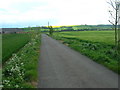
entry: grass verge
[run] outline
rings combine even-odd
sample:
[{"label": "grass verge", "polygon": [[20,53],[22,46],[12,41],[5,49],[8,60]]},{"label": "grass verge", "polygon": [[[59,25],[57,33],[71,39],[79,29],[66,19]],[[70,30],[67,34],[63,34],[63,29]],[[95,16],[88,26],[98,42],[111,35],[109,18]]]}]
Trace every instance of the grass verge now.
[{"label": "grass verge", "polygon": [[38,72],[37,70],[38,66],[38,62],[40,47],[40,34],[37,34],[35,33],[32,38],[30,42],[28,43],[21,49],[16,53],[12,54],[12,57],[6,62],[4,67],[3,70],[3,76],[2,80],[3,88],[35,88],[37,84],[38,76]]}]

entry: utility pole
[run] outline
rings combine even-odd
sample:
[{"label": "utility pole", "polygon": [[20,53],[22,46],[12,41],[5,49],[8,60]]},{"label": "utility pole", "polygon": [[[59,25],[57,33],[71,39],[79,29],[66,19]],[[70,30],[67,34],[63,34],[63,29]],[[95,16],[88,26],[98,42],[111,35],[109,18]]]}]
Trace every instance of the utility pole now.
[{"label": "utility pole", "polygon": [[49,27],[49,20],[48,22],[48,29]]}]

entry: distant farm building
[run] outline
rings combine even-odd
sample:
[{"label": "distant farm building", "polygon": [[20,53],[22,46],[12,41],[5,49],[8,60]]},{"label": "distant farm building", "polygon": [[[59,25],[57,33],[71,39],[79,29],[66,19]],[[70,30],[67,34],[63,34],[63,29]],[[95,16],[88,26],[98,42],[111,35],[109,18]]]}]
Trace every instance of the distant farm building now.
[{"label": "distant farm building", "polygon": [[19,28],[2,28],[1,33],[5,34],[6,33],[18,33],[23,32],[23,30]]},{"label": "distant farm building", "polygon": [[2,28],[0,28],[0,35],[2,32]]}]

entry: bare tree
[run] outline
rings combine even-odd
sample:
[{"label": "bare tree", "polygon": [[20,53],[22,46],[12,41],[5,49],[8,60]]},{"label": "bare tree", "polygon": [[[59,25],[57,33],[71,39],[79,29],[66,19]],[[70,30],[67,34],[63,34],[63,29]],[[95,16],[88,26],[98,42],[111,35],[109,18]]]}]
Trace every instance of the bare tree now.
[{"label": "bare tree", "polygon": [[[118,45],[119,55],[120,53],[120,20],[118,22]],[[118,16],[120,18],[120,7],[119,5]]]},{"label": "bare tree", "polygon": [[115,31],[115,44],[117,50],[118,47],[118,42],[119,42],[118,38],[119,40],[118,35],[118,23],[120,19],[119,13],[120,5],[120,0],[111,0],[107,3],[109,3],[112,9],[110,10],[109,11],[111,18],[111,20],[107,20],[113,25],[113,27]]}]

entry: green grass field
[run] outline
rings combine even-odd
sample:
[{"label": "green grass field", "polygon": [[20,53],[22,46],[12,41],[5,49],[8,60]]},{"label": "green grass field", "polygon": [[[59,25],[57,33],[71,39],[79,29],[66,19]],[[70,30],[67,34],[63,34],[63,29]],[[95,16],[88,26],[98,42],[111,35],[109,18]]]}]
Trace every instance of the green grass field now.
[{"label": "green grass field", "polygon": [[82,54],[86,55],[87,56],[93,60],[101,64],[114,71],[115,72],[119,73],[120,75],[120,66],[118,66],[118,64],[120,60],[120,55],[119,55],[116,53],[114,47],[115,49],[114,40],[114,31],[73,31],[69,32],[60,32],[54,33],[52,37],[58,40],[59,40],[66,45],[79,52]]},{"label": "green grass field", "polygon": [[2,61],[4,62],[9,58],[10,58],[12,54],[16,52],[22,47],[31,39],[29,35],[30,34],[3,34],[2,37]]},{"label": "green grass field", "polygon": [[[15,34],[11,34],[7,36],[5,36],[4,35],[4,40],[5,38],[6,37],[6,40],[8,37],[8,40],[15,40],[19,41],[18,45],[17,42],[15,43],[13,43],[14,41],[11,41],[13,44],[10,44],[11,46],[6,46],[10,48],[12,46],[12,49],[16,50],[17,50],[16,48],[14,49],[14,46],[17,45],[21,46],[24,45],[22,48],[18,47],[20,48],[16,53],[12,54],[11,58],[9,58],[7,62],[6,61],[2,70],[2,82],[3,88],[35,88],[37,87],[38,73],[38,60],[40,52],[40,35],[41,37],[40,33],[36,32],[32,32],[29,38],[29,35],[23,34],[18,34],[20,35]],[[9,41],[8,44],[10,43]],[[30,38],[31,36],[31,40]],[[11,36],[12,35],[14,36]],[[28,44],[25,44],[26,43]]]},{"label": "green grass field", "polygon": [[64,37],[68,37],[77,38],[84,40],[86,40],[94,42],[98,42],[105,43],[110,45],[114,45],[114,31],[78,31],[74,32],[73,31],[69,32],[64,32],[56,33],[59,37],[59,34]]}]

